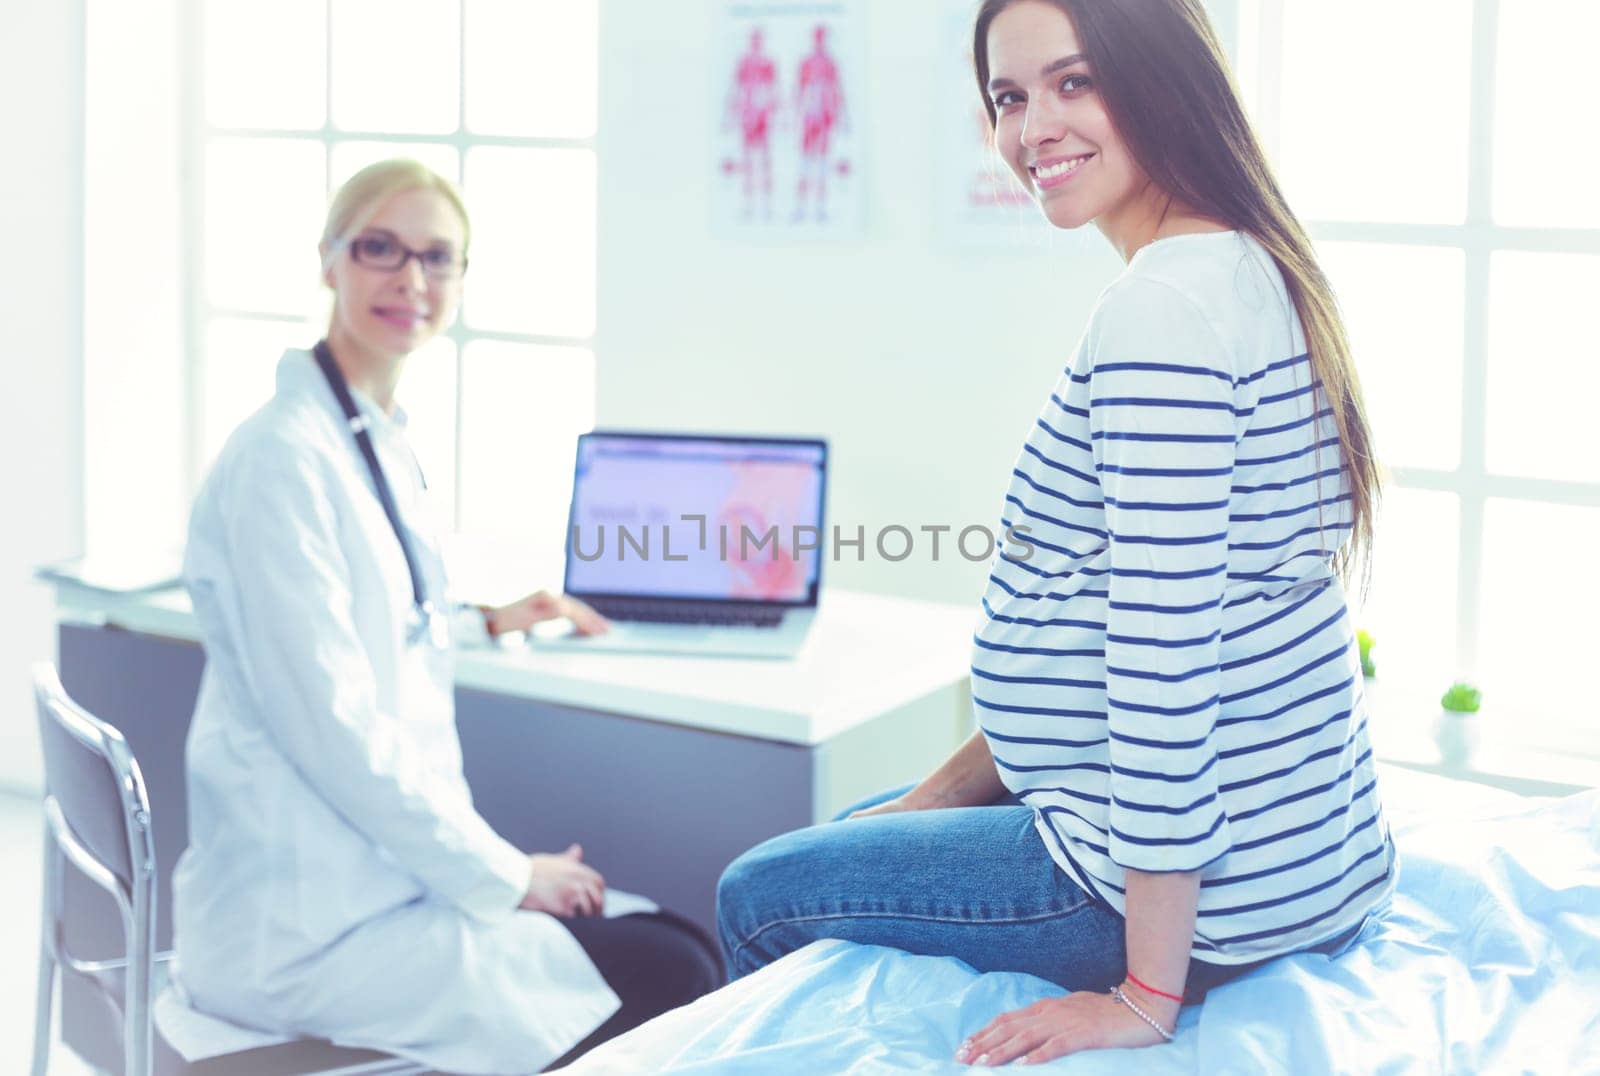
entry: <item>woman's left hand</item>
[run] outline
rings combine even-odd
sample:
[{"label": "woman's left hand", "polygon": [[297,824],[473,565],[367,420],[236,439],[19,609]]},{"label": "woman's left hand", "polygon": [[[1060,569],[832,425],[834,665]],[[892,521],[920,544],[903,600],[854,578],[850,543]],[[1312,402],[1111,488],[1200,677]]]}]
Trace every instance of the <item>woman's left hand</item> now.
[{"label": "woman's left hand", "polygon": [[[1037,1064],[1081,1050],[1151,1046],[1164,1041],[1158,1033],[1127,1007],[1106,993],[1079,991],[1067,995],[1045,999],[1024,1008],[1002,1014],[960,1046],[954,1059],[965,1064],[996,1066],[1015,1061],[1020,1064]],[[1159,1018],[1172,1019],[1165,1012]]]},{"label": "woman's left hand", "polygon": [[542,590],[513,603],[493,610],[490,622],[493,633],[497,635],[509,631],[527,631],[533,624],[561,617],[571,618],[578,634],[585,635],[601,634],[609,629],[609,622],[586,603],[562,594],[555,594]]}]

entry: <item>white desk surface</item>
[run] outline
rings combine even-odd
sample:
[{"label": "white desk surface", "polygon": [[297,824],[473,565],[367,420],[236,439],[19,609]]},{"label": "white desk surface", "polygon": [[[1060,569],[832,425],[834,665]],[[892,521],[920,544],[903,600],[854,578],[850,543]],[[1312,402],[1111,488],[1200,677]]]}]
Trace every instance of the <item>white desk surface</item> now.
[{"label": "white desk surface", "polygon": [[[460,650],[457,663],[456,685],[512,696],[801,745],[817,745],[872,718],[966,681],[978,605],[955,605],[841,590],[826,590],[801,655],[790,661],[537,650],[526,646]],[[146,596],[120,597],[63,584],[55,588],[60,619],[114,624],[132,631],[198,642],[198,627],[185,592],[176,589]]]}]

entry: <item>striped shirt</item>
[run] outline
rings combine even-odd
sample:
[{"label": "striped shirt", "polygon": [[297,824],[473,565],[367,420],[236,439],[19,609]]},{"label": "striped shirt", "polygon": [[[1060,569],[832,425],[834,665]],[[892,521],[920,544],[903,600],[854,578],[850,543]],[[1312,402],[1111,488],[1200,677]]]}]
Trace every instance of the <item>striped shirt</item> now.
[{"label": "striped shirt", "polygon": [[1331,557],[1349,538],[1351,518],[1336,426],[1320,394],[1313,395],[1304,336],[1275,264],[1255,240],[1236,231],[1170,237],[1145,246],[1102,294],[1073,358],[1021,447],[1002,510],[1002,530],[1015,529],[994,560],[974,641],[972,685],[976,713],[1003,782],[1035,811],[1036,828],[1058,866],[1124,915],[1125,870],[1203,872],[1191,955],[1216,964],[1245,963],[1308,947],[1360,922],[1394,890],[1397,858],[1379,802],[1353,630]]}]

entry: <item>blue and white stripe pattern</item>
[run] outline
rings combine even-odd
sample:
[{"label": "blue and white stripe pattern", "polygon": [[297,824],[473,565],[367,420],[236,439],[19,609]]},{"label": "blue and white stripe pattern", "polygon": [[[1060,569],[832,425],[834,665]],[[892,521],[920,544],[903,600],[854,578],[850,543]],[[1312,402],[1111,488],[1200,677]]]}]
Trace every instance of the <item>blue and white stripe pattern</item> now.
[{"label": "blue and white stripe pattern", "polygon": [[1329,559],[1349,537],[1350,516],[1336,427],[1326,407],[1315,417],[1305,341],[1275,265],[1253,238],[1227,231],[1169,238],[1144,247],[1102,296],[1075,355],[1022,447],[1002,509],[1002,526],[1022,531],[994,560],[974,649],[972,686],[977,716],[1005,784],[1035,810],[1038,830],[1060,868],[1123,913],[1126,868],[1158,872],[1203,870],[1193,956],[1216,963],[1243,963],[1303,948],[1346,929],[1391,894],[1396,876],[1395,852],[1380,808],[1349,611]]}]

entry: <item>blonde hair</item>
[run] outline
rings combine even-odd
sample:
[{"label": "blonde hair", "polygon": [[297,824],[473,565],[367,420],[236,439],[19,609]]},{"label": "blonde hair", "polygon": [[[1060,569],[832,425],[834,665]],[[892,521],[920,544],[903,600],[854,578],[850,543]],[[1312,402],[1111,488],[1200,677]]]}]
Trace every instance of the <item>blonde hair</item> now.
[{"label": "blonde hair", "polygon": [[392,158],[371,164],[360,170],[342,185],[332,199],[319,245],[324,272],[332,265],[332,259],[343,242],[366,226],[390,197],[403,192],[420,189],[436,191],[448,201],[461,219],[464,233],[462,254],[470,246],[471,224],[462,196],[454,184],[418,161],[407,158]]}]

